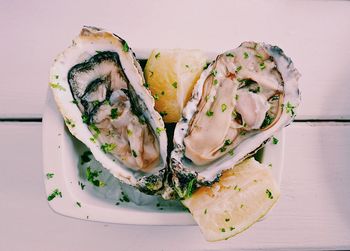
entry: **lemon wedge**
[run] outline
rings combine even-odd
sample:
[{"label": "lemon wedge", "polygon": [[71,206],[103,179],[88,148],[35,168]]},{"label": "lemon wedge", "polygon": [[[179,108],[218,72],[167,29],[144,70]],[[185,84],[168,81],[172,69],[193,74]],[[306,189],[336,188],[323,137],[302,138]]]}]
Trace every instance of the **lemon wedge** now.
[{"label": "lemon wedge", "polygon": [[254,158],[250,158],[231,169],[224,172],[219,181],[208,187],[201,187],[189,198],[183,201],[183,204],[189,209],[207,241],[216,241],[226,239],[235,235],[243,231],[256,222],[266,214],[279,198],[280,194],[279,188],[275,181],[269,168],[257,162]]},{"label": "lemon wedge", "polygon": [[206,65],[206,56],[201,51],[197,50],[171,49],[155,49],[152,52],[147,62],[144,70],[146,82],[146,86],[150,89],[152,94],[155,99],[155,109],[162,115],[164,122],[169,123],[177,122],[181,117],[182,110],[191,96],[194,85],[199,78],[204,66]]}]

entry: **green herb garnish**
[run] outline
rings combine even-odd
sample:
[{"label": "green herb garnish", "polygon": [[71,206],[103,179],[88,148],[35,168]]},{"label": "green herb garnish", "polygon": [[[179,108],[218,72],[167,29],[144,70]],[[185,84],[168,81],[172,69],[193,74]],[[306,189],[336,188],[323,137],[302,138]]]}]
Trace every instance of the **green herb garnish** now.
[{"label": "green herb garnish", "polygon": [[145,86],[143,87],[147,87],[145,88],[149,89],[149,83],[145,82],[143,85]]},{"label": "green herb garnish", "polygon": [[158,113],[163,117],[167,115],[168,113],[166,111],[162,111]]},{"label": "green herb garnish", "polygon": [[48,180],[54,177],[54,173],[47,173],[46,176]]},{"label": "green herb garnish", "polygon": [[84,165],[82,164],[87,163],[91,161],[91,160],[90,156],[92,155],[91,151],[85,151],[81,156],[81,164]]},{"label": "green herb garnish", "polygon": [[155,56],[156,59],[160,57],[160,52],[158,52]]},{"label": "green herb garnish", "polygon": [[62,197],[62,193],[57,189],[55,189],[47,198],[48,201],[50,201],[59,196],[61,199]]},{"label": "green herb garnish", "polygon": [[234,54],[230,53],[227,53],[226,56],[229,57],[234,57]]},{"label": "green herb garnish", "polygon": [[216,85],[218,84],[218,80],[216,79],[214,79],[213,84]]},{"label": "green herb garnish", "polygon": [[288,101],[286,105],[286,111],[287,113],[291,113],[291,114],[293,117],[295,113],[294,108],[295,110],[295,106],[294,106]]},{"label": "green herb garnish", "polygon": [[247,59],[249,56],[250,55],[246,52],[243,53],[244,59]]},{"label": "green herb garnish", "polygon": [[227,109],[227,105],[226,104],[222,104],[221,107],[222,112],[223,112]]},{"label": "green herb garnish", "polygon": [[263,70],[267,67],[265,66],[264,62],[263,62],[259,64],[260,69]]},{"label": "green herb garnish", "polygon": [[228,153],[232,156],[234,155],[234,149],[231,149],[231,151],[230,149]]},{"label": "green herb garnish", "polygon": [[159,100],[159,95],[157,93],[153,95],[153,96],[155,100]]},{"label": "green herb garnish", "polygon": [[83,114],[81,117],[84,124],[85,122],[87,124],[89,120],[89,118],[87,114]]},{"label": "green herb garnish", "polygon": [[278,144],[279,140],[277,138],[273,137],[272,140],[273,145],[274,144]]},{"label": "green herb garnish", "polygon": [[86,174],[87,180],[95,186],[100,187],[106,186],[104,182],[97,179],[100,173],[102,173],[102,171],[96,171],[98,170],[92,171],[90,167],[89,166],[86,170]]},{"label": "green herb garnish", "polygon": [[81,207],[81,203],[77,201],[76,204],[78,207]]},{"label": "green herb garnish", "polygon": [[51,88],[60,90],[61,91],[66,91],[66,89],[58,83],[51,83],[53,82],[49,83],[49,84],[51,87]]},{"label": "green herb garnish", "polygon": [[129,47],[126,41],[124,39],[123,44],[123,50],[124,52],[128,52],[129,51]]},{"label": "green herb garnish", "polygon": [[213,69],[211,73],[215,78],[217,75],[217,70],[215,69],[214,70]]},{"label": "green herb garnish", "polygon": [[177,86],[177,82],[173,82],[175,83],[172,83],[172,85],[176,90]]},{"label": "green herb garnish", "polygon": [[136,157],[138,156],[135,150],[132,150],[132,154],[134,158],[138,158]]},{"label": "green herb garnish", "polygon": [[106,144],[102,144],[101,147],[101,148],[104,153],[109,153],[113,151],[116,147],[116,144],[112,143],[108,144],[110,143],[104,143]]},{"label": "green herb garnish", "polygon": [[268,189],[266,189],[266,194],[269,199],[273,199],[273,197],[272,192]]},{"label": "green herb garnish", "polygon": [[213,116],[214,112],[210,110],[209,109],[206,113],[207,116],[209,117]]},{"label": "green herb garnish", "polygon": [[236,69],[236,73],[238,73],[242,68],[242,66],[238,66]]},{"label": "green herb garnish", "polygon": [[165,131],[165,128],[161,128],[157,127],[156,130],[156,132],[159,136],[161,132]]},{"label": "green herb garnish", "polygon": [[118,111],[118,109],[116,108],[112,108],[111,111],[110,117],[113,119],[115,119],[119,116]]},{"label": "green herb garnish", "polygon": [[73,120],[66,118],[65,121],[66,125],[71,127],[74,128],[75,126],[75,122],[74,124]]}]

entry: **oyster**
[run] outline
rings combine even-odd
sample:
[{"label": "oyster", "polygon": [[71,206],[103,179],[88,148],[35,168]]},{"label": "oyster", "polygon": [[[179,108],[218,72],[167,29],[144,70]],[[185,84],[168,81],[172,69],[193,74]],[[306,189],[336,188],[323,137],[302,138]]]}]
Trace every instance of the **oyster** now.
[{"label": "oyster", "polygon": [[201,75],[193,91],[191,100],[187,104],[183,111],[183,116],[176,126],[174,134],[174,149],[171,154],[171,174],[168,181],[180,197],[184,197],[197,186],[209,184],[218,179],[222,171],[231,168],[245,159],[258,149],[263,144],[277,131],[288,125],[295,118],[295,109],[299,106],[300,96],[298,86],[299,73],[294,67],[291,59],[287,57],[279,47],[261,43],[249,42],[244,42],[237,48],[219,55]]},{"label": "oyster", "polygon": [[57,57],[51,70],[51,84],[56,102],[65,120],[67,126],[72,134],[89,147],[95,158],[116,177],[128,184],[132,185],[147,193],[154,193],[162,187],[167,154],[167,139],[162,118],[154,109],[154,100],[149,91],[144,85],[145,83],[142,71],[131,49],[125,41],[116,35],[94,27],[84,27],[78,37],[74,40],[72,45]]}]

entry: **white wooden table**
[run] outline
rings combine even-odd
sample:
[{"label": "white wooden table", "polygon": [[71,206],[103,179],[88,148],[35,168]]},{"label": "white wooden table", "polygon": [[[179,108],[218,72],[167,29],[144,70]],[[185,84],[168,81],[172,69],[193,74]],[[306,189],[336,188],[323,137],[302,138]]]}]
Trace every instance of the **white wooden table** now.
[{"label": "white wooden table", "polygon": [[[33,1],[5,0],[0,2],[1,43],[0,78],[0,160],[1,165],[0,200],[0,250],[170,250],[295,249],[350,249],[350,166],[348,158],[350,151],[350,2],[342,1],[193,1],[99,1],[92,3],[84,1]],[[132,47],[142,49],[158,47],[165,48],[195,48],[218,52],[238,46],[244,40],[264,41],[279,45],[294,61],[301,74],[302,105],[299,110],[298,121],[286,129],[286,154],[280,201],[265,221],[259,222],[247,231],[229,240],[216,243],[205,242],[196,226],[141,226],[98,223],[78,220],[61,216],[51,211],[47,203],[43,183],[41,120],[48,80],[48,70],[55,55],[69,44],[83,24],[105,27],[126,38]]]}]

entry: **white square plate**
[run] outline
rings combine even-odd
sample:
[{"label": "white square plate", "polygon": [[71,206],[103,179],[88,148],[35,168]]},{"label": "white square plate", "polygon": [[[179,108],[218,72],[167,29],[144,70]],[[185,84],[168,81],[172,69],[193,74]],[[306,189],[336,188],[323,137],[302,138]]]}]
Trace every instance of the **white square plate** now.
[{"label": "white square plate", "polygon": [[[54,101],[50,89],[47,96],[46,107],[43,118],[43,161],[45,180],[46,194],[49,196],[56,188],[61,192],[62,197],[58,196],[49,202],[50,207],[56,212],[63,215],[88,220],[114,223],[131,224],[158,225],[194,225],[196,224],[191,215],[178,201],[166,201],[158,196],[151,196],[143,194],[129,186],[121,183],[106,170],[90,155],[91,160],[89,163],[81,164],[80,159],[82,154],[88,150],[81,142],[73,137],[67,129]],[[267,143],[262,152],[262,157],[261,162],[267,165],[272,165],[272,170],[274,177],[280,184],[283,164],[284,142],[284,132],[283,130],[273,135],[279,140],[278,144],[273,144],[271,141]],[[105,187],[96,187],[86,180],[86,168],[88,167],[101,172],[98,178],[105,183]],[[45,175],[49,173],[54,173],[53,177],[49,179]],[[124,197],[127,197],[130,201],[126,202]]]}]

